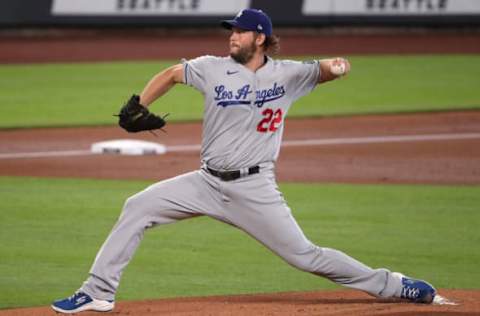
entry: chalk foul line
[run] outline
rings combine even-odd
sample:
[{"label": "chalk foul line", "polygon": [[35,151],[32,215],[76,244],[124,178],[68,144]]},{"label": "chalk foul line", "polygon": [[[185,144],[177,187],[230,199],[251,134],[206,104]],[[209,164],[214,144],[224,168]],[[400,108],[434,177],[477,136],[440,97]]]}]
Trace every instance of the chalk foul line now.
[{"label": "chalk foul line", "polygon": [[[371,136],[360,137],[338,138],[315,139],[295,140],[286,140],[282,142],[282,147],[309,146],[343,145],[350,144],[361,144],[384,143],[407,142],[438,141],[476,139],[480,139],[480,133],[451,133],[449,134],[431,134],[417,135]],[[64,150],[62,151],[25,152],[7,153],[0,153],[0,159],[42,158],[53,157],[83,156],[90,155],[97,155],[88,150]],[[172,152],[192,152],[199,151],[201,147],[198,143],[194,145],[188,145],[166,146],[167,153]]]}]

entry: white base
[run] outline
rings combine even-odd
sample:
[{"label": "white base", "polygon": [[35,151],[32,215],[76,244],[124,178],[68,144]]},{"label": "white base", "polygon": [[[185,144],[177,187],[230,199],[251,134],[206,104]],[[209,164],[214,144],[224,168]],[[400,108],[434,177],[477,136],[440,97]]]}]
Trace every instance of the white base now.
[{"label": "white base", "polygon": [[158,155],[166,153],[166,147],[162,144],[151,142],[136,140],[122,139],[117,140],[113,140],[94,143],[91,146],[91,152],[95,154],[109,154],[132,155]]}]

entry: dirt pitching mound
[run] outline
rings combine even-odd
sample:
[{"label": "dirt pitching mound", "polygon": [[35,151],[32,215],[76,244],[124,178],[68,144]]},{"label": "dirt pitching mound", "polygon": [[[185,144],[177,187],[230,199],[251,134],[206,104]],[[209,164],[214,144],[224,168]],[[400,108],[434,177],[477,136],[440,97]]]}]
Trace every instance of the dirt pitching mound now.
[{"label": "dirt pitching mound", "polygon": [[[458,305],[434,305],[414,304],[389,300],[379,300],[359,291],[342,290],[344,291],[325,291],[248,295],[197,297],[124,302],[117,303],[114,311],[108,314],[115,315],[133,315],[137,316],[148,315],[152,316],[159,315],[293,315],[353,315],[357,316],[368,315],[397,316],[402,315],[447,315],[451,316],[468,315],[480,315],[480,290],[469,291],[465,290],[439,290],[440,295],[454,301]],[[41,316],[56,315],[56,313],[48,307],[15,309],[0,311],[0,316]],[[84,312],[81,316],[99,316],[97,312]]]}]

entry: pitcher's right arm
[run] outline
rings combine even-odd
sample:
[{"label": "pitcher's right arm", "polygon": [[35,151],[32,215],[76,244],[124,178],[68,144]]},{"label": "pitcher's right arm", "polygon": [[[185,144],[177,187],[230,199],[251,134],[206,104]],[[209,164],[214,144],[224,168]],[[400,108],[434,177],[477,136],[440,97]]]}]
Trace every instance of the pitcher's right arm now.
[{"label": "pitcher's right arm", "polygon": [[140,104],[141,104],[147,107],[152,103],[163,95],[172,88],[175,84],[179,83],[183,83],[184,72],[184,68],[182,64],[176,64],[164,70],[153,77],[148,83],[145,87],[140,95]]}]

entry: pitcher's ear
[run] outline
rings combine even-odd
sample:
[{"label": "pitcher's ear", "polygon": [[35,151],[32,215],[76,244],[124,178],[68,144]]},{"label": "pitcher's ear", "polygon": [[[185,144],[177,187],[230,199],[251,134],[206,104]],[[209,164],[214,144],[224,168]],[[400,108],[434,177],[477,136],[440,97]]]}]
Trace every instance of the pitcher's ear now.
[{"label": "pitcher's ear", "polygon": [[262,33],[257,33],[256,42],[258,46],[260,46],[264,45],[264,44],[266,40],[266,35]]}]

